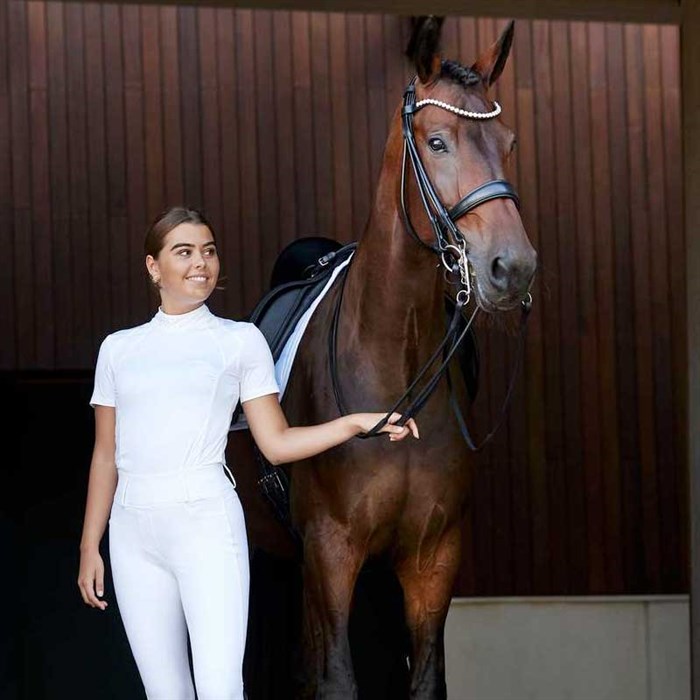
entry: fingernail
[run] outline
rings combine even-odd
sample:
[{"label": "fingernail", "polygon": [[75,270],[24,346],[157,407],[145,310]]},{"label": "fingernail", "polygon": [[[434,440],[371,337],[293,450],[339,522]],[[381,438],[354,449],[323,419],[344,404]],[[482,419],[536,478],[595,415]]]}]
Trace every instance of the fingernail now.
[{"label": "fingernail", "polygon": [[103,595],[103,591],[102,590],[98,590],[97,593],[98,596],[102,596]]}]

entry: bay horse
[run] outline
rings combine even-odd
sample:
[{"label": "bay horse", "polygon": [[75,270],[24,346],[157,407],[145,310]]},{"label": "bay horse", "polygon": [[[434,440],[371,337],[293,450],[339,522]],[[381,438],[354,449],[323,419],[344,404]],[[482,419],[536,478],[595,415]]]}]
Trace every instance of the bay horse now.
[{"label": "bay horse", "polygon": [[[313,424],[338,417],[338,393],[348,411],[382,411],[392,405],[439,346],[445,333],[444,294],[446,271],[456,272],[481,311],[492,312],[516,308],[527,295],[536,269],[536,253],[526,236],[514,189],[503,179],[516,139],[498,117],[499,108],[486,94],[504,68],[512,44],[513,22],[470,68],[441,58],[438,48],[442,19],[428,16],[416,21],[407,52],[417,72],[391,122],[373,207],[342,284],[336,283],[316,310],[302,340],[282,404],[291,425]],[[393,444],[384,439],[353,440],[316,457],[291,465],[291,517],[303,543],[303,650],[306,675],[302,696],[348,700],[358,696],[348,637],[349,614],[358,573],[369,559],[382,556],[390,562],[404,592],[406,625],[410,633],[410,698],[446,698],[443,632],[460,556],[460,527],[474,455],[464,443],[453,414],[445,381],[440,381],[418,417],[421,439]],[[329,369],[329,333],[335,321],[337,387]]]}]

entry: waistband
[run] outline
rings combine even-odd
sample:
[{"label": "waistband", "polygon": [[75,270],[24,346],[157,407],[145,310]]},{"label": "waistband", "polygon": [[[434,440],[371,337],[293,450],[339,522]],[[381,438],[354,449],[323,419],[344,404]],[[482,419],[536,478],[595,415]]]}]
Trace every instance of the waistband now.
[{"label": "waistband", "polygon": [[[122,506],[141,507],[189,502],[219,495],[225,489],[235,485],[235,480],[225,464],[215,463],[180,470],[176,472],[157,474],[139,474],[118,469],[118,480],[114,501]],[[231,477],[231,482],[225,477],[224,468]]]}]

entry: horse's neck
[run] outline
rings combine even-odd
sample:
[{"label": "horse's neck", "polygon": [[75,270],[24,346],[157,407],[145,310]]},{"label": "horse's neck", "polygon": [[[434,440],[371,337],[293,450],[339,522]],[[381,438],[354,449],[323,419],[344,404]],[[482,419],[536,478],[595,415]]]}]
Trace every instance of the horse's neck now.
[{"label": "horse's neck", "polygon": [[[420,246],[406,231],[399,212],[392,207],[381,206],[388,195],[379,190],[374,208],[350,269],[343,303],[344,317],[354,324],[357,341],[367,351],[374,347],[381,351],[391,342],[393,350],[398,356],[402,349],[409,349],[415,360],[425,360],[444,330],[444,312],[443,283],[440,270],[436,267],[437,260],[431,252]],[[391,186],[391,182],[380,181],[380,186]]]}]

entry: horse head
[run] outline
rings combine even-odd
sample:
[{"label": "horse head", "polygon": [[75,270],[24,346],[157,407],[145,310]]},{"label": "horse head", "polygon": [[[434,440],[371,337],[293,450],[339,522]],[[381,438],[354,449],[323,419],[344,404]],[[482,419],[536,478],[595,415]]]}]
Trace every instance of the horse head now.
[{"label": "horse head", "polygon": [[[406,53],[415,65],[417,76],[405,93],[402,117],[405,146],[401,197],[405,223],[415,235],[441,255],[446,267],[461,272],[463,285],[472,285],[476,301],[486,311],[508,310],[527,298],[536,268],[537,256],[526,234],[519,212],[517,195],[505,177],[516,143],[514,132],[499,119],[500,106],[489,98],[489,89],[501,75],[511,47],[514,25],[510,22],[497,41],[469,67],[442,58],[438,49],[442,19],[430,16],[417,19]],[[410,166],[414,177],[407,175]]]}]

